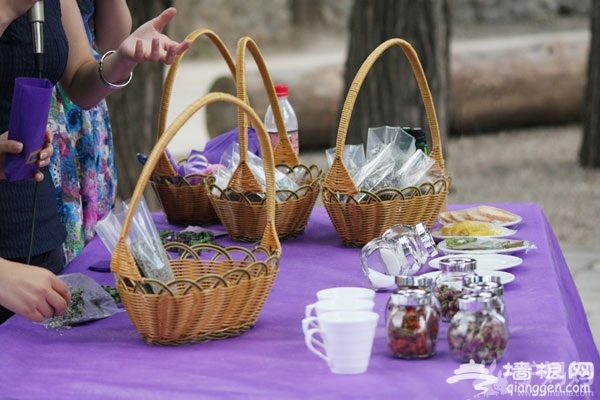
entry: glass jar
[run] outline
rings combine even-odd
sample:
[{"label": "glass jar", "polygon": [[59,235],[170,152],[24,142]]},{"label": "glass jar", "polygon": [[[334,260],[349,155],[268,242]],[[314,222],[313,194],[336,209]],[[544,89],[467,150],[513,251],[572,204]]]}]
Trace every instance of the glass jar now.
[{"label": "glass jar", "polygon": [[483,292],[488,292],[495,295],[495,301],[494,303],[496,310],[506,318],[505,313],[505,303],[503,299],[503,286],[501,283],[494,280],[482,280],[477,281],[476,279],[465,284],[465,281],[463,281],[463,294],[475,294]]},{"label": "glass jar", "polygon": [[463,278],[475,275],[476,263],[476,259],[465,257],[452,257],[440,261],[439,266],[440,272],[435,279],[434,294],[441,306],[441,313],[442,321],[449,322],[458,310],[458,297],[461,295],[463,286]]},{"label": "glass jar", "polygon": [[490,363],[501,358],[508,344],[508,330],[505,318],[495,309],[495,295],[486,292],[475,294],[465,294],[458,298],[459,310],[452,319],[448,328],[448,341],[450,349],[457,360],[461,362]]},{"label": "glass jar", "polygon": [[[395,224],[390,227],[382,234],[382,238],[388,240],[397,241],[401,238],[406,237],[411,243],[408,245],[416,249],[416,257],[420,267],[422,265],[431,257],[435,257],[439,252],[434,240],[427,226],[422,221],[413,226],[405,224]],[[402,246],[408,246],[404,242]]]},{"label": "glass jar", "polygon": [[388,303],[388,314],[386,318],[386,334],[388,346],[394,357],[406,359],[428,358],[435,354],[439,328],[440,313],[433,304],[432,293],[422,289],[398,289],[392,294]]},{"label": "glass jar", "polygon": [[434,283],[434,279],[428,277],[408,276],[396,276],[395,278],[396,288],[388,300],[385,310],[385,319],[387,320],[390,310],[397,305],[398,296],[393,295],[399,291],[411,289],[419,289],[424,290],[432,296],[429,296],[432,306],[437,310],[438,314],[441,314],[441,306],[437,298],[433,295]]}]

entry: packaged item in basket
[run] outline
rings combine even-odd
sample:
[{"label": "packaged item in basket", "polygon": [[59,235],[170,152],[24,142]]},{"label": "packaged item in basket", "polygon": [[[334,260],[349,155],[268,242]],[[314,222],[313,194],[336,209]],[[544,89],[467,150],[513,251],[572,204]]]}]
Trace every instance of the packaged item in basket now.
[{"label": "packaged item in basket", "polygon": [[[172,281],[174,277],[167,254],[162,244],[160,236],[144,199],[142,198],[137,208],[131,223],[127,240],[134,258],[142,276],[166,283]],[[112,254],[121,234],[123,223],[129,207],[129,200],[118,205],[95,225],[95,229],[102,241]]]},{"label": "packaged item in basket", "polygon": [[[356,145],[346,144],[344,146],[343,161],[349,172],[353,176],[365,163],[366,156],[362,145]],[[330,148],[325,150],[328,168],[331,168],[336,152],[336,147]]]},{"label": "packaged item in basket", "polygon": [[[239,147],[238,143],[233,143],[228,151],[224,153],[221,159],[221,165],[225,166],[214,172],[216,180],[216,186],[222,188],[226,188],[232,176],[240,161]],[[266,190],[266,181],[263,162],[261,158],[249,152],[248,153],[248,165],[261,186]],[[275,168],[275,185],[277,191],[286,191],[293,192],[298,189],[298,184],[289,177],[295,174],[288,175]],[[285,201],[288,197],[288,193],[281,193],[276,196],[277,201]]]},{"label": "packaged item in basket", "polygon": [[429,177],[428,173],[437,162],[432,158],[424,154],[422,150],[416,150],[402,166],[398,172],[394,179],[395,187],[416,186],[424,182],[430,182],[440,177],[438,176]]},{"label": "packaged item in basket", "polygon": [[59,276],[69,287],[71,294],[71,300],[64,315],[51,317],[46,319],[41,323],[47,328],[61,328],[70,327],[79,324],[108,317],[118,312],[125,311],[118,307],[112,295],[104,288],[93,279],[81,273],[75,273]]},{"label": "packaged item in basket", "polygon": [[[376,128],[369,128],[366,153],[356,150],[362,147],[345,145],[344,164],[348,166],[348,170],[357,187],[362,190],[374,192],[386,188],[404,188],[434,181],[440,177],[442,172],[436,160],[415,148],[415,139],[401,128],[384,126]],[[330,168],[333,160],[334,150],[329,148],[326,152]],[[364,195],[360,195],[356,200],[360,201]],[[351,149],[355,151],[351,153],[347,151]]]},{"label": "packaged item in basket", "polygon": [[404,164],[408,159],[416,150],[415,138],[399,127],[382,126],[380,127],[376,127],[368,128],[367,143],[367,159],[372,159],[381,152],[382,148],[391,143],[398,151],[397,155],[398,157],[395,161],[398,167]]}]

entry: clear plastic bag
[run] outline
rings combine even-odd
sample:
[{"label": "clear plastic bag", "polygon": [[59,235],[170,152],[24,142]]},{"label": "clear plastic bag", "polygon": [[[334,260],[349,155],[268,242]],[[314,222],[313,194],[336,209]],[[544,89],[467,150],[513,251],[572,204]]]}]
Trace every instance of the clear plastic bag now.
[{"label": "clear plastic bag", "polygon": [[[225,168],[214,171],[215,181],[215,185],[222,189],[227,187],[232,176],[240,161],[239,147],[239,143],[233,143],[229,150],[224,153],[220,162]],[[248,165],[259,183],[266,192],[266,181],[263,159],[248,151]],[[275,181],[276,191],[296,191],[299,187],[297,183],[286,174],[276,169],[275,170]],[[277,194],[276,201],[284,201],[290,197],[286,193]],[[296,176],[294,173],[292,176]]]},{"label": "clear plastic bag", "polygon": [[368,128],[367,145],[367,160],[370,160],[374,158],[381,152],[383,148],[391,143],[394,150],[395,161],[398,168],[403,165],[416,150],[415,138],[401,128],[397,127],[383,126],[381,127]]},{"label": "clear plastic bag", "polygon": [[[368,129],[367,149],[365,154],[362,145],[344,145],[343,161],[357,187],[362,190],[373,192],[386,188],[404,188],[433,182],[441,176],[442,172],[440,167],[436,160],[428,156],[421,151],[416,149],[414,137],[399,127],[382,126]],[[326,156],[330,168],[335,154],[335,148],[326,149]],[[354,198],[360,202],[365,194],[361,194]]]},{"label": "clear plastic bag", "polygon": [[[345,145],[342,160],[347,169],[351,176],[357,173],[366,163],[366,159],[364,150],[363,145]],[[328,168],[331,168],[335,155],[335,148],[326,149],[326,157],[328,165]]]},{"label": "clear plastic bag", "polygon": [[372,156],[368,162],[353,175],[353,179],[357,187],[364,190],[373,191],[385,187],[389,187],[391,183],[389,179],[392,175],[396,167],[396,162],[394,156],[397,152],[395,150],[394,143],[389,143],[379,147],[379,151]]},{"label": "clear plastic bag", "polygon": [[124,311],[124,309],[119,308],[113,297],[99,284],[93,279],[81,273],[74,273],[59,276],[69,287],[71,294],[71,300],[64,315],[51,317],[46,319],[41,323],[47,328],[64,328],[108,317],[118,312]]},{"label": "clear plastic bag", "polygon": [[[174,275],[170,265],[168,256],[163,246],[153,219],[143,197],[139,203],[131,222],[127,242],[142,276],[168,283],[174,279]],[[119,238],[129,205],[129,200],[118,205],[95,225],[95,229],[104,244],[112,254]]]},{"label": "clear plastic bag", "polygon": [[420,149],[415,151],[415,152],[402,166],[395,177],[394,181],[397,187],[417,186],[421,183],[429,181],[427,173],[436,162],[433,158],[427,156]]}]

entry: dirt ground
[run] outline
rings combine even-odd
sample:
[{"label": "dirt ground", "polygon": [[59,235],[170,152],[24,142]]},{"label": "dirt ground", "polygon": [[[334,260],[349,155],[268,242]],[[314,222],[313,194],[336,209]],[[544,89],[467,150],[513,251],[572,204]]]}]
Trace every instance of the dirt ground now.
[{"label": "dirt ground", "polygon": [[539,203],[548,217],[558,238],[561,243],[600,248],[600,170],[581,169],[577,161],[582,134],[581,125],[571,125],[562,127],[548,127],[500,132],[481,136],[465,137],[450,140],[444,155],[448,170],[454,178],[449,198],[449,203],[505,201],[531,201]]}]

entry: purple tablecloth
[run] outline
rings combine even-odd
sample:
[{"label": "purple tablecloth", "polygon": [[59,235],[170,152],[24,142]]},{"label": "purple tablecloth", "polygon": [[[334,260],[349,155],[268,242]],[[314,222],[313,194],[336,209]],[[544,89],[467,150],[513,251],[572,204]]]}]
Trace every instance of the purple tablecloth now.
[{"label": "purple tablecloth", "polygon": [[[358,375],[336,375],[331,373],[325,363],[306,349],[301,328],[305,305],[314,301],[316,290],[334,286],[368,286],[358,260],[359,249],[343,248],[324,208],[315,208],[305,232],[301,237],[284,241],[279,276],[255,327],[238,337],[217,341],[173,347],[160,347],[146,344],[134,328],[126,311],[105,319],[63,331],[49,329],[16,316],[0,327],[0,398],[171,399],[257,398],[264,399],[364,398],[447,399],[469,399],[481,392],[474,387],[474,380],[458,374],[461,364],[451,357],[446,338],[447,324],[442,322],[436,356],[427,360],[409,361],[392,358],[386,345],[383,310],[390,293],[377,293],[376,310],[380,315],[370,366],[366,373]],[[562,390],[573,380],[568,377],[569,367],[579,367],[579,376],[584,378],[600,366],[600,359],[578,294],[566,263],[551,227],[541,208],[535,203],[505,203],[497,205],[523,216],[515,238],[531,240],[537,248],[526,254],[517,254],[525,260],[521,265],[510,270],[517,278],[505,287],[505,298],[511,334],[508,347],[502,359],[484,375],[502,377],[495,389],[504,388],[502,394],[518,397],[518,384],[523,383],[524,363],[530,363],[532,374],[529,389],[522,385],[521,390],[546,390],[549,385],[563,384]],[[88,266],[109,261],[109,253],[96,238],[86,247],[81,255],[66,268],[65,273],[83,272],[104,284],[114,284],[113,274],[88,271]],[[561,364],[565,380],[545,381],[536,375],[533,363]],[[581,390],[583,379],[568,388],[581,391],[590,390],[600,397],[600,386],[593,380],[590,387]],[[511,366],[520,368],[521,375],[499,376]],[[163,218],[157,218],[158,229],[168,227]],[[421,272],[432,271],[427,265]]]}]

